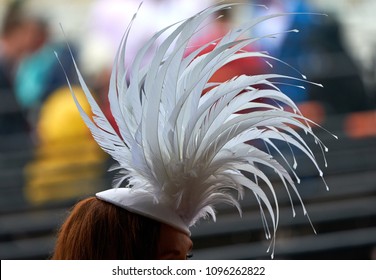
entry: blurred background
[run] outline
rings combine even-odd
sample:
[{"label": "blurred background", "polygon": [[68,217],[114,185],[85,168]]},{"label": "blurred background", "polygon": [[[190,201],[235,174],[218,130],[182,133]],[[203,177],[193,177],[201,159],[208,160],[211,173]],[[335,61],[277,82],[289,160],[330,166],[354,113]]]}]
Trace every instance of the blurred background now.
[{"label": "blurred background", "polygon": [[[77,84],[67,41],[89,86],[111,121],[106,97],[112,60],[122,35],[139,4],[140,0],[0,0],[0,259],[48,259],[53,251],[56,233],[71,207],[80,199],[110,186],[112,174],[106,171],[112,162],[97,146],[81,119],[70,95],[65,76],[53,52],[58,55],[71,82]],[[221,36],[230,26],[268,13],[283,12],[324,13],[329,16],[298,14],[278,18],[255,27],[249,37],[299,28],[300,33],[285,33],[250,46],[251,50],[266,51],[298,69],[312,81],[323,84],[324,88],[308,85],[306,91],[289,87],[285,92],[297,103],[304,114],[331,132],[315,127],[317,134],[330,150],[326,155],[328,167],[324,169],[325,179],[331,190],[327,192],[323,181],[312,164],[301,154],[296,155],[300,163],[297,171],[302,181],[298,187],[304,201],[317,236],[295,197],[297,215],[293,219],[287,193],[274,174],[270,174],[280,198],[281,217],[276,244],[275,259],[376,259],[376,19],[376,0],[339,0],[335,1],[313,0],[244,0],[239,2],[268,5],[268,10],[256,5],[243,6],[224,13],[222,19],[198,36],[192,44],[193,48]],[[239,218],[237,212],[224,206],[219,207],[217,223],[203,222],[191,231],[194,244],[194,259],[269,259],[268,246],[256,201],[244,203],[243,219]],[[130,64],[136,51],[151,34],[160,29],[187,17],[216,2],[212,0],[145,0],[132,29],[125,63]],[[259,61],[246,60],[226,66],[212,78],[219,81],[227,79],[233,75],[258,73],[270,71],[266,64]],[[274,63],[274,71],[296,75],[291,69],[280,63]],[[89,109],[78,86],[75,91],[83,107]],[[325,162],[318,147],[313,150],[323,167]],[[337,141],[330,133],[339,136]]]}]

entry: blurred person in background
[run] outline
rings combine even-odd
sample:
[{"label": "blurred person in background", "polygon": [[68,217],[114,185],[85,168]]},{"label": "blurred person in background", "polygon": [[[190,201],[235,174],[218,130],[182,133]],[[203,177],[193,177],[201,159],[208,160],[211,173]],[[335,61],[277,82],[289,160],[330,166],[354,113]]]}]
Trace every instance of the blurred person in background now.
[{"label": "blurred person in background", "polygon": [[[268,6],[267,10],[260,7],[254,7],[254,11],[257,15],[282,12],[299,13],[273,19],[273,23],[259,24],[255,29],[256,36],[272,33],[278,33],[290,29],[296,29],[300,31],[299,35],[293,32],[278,34],[275,38],[262,40],[259,48],[279,58],[293,67],[297,68],[312,81],[322,84],[325,88],[321,89],[315,86],[307,85],[307,92],[298,88],[294,90],[290,87],[287,93],[294,101],[299,102],[301,106],[309,100],[313,104],[322,104],[322,113],[331,114],[342,114],[370,109],[366,91],[358,68],[346,49],[342,40],[340,26],[336,19],[333,15],[326,16],[311,14],[318,12],[305,0],[256,0],[251,2]],[[284,66],[282,71],[295,71]],[[275,67],[281,67],[281,63],[275,63]],[[316,106],[311,112],[321,109]],[[272,45],[269,40],[273,40]]]},{"label": "blurred person in background", "polygon": [[[66,80],[58,61],[53,51],[59,54],[60,59],[69,61],[64,65],[67,72],[73,71],[73,64],[70,59],[70,53],[65,45],[51,43],[49,36],[49,27],[47,23],[38,13],[34,13],[28,9],[27,1],[15,1],[10,4],[4,18],[0,48],[0,80],[1,108],[0,118],[1,152],[5,152],[0,162],[5,174],[9,170],[17,173],[24,168],[25,178],[19,176],[15,179],[19,185],[24,185],[25,197],[28,201],[34,204],[40,204],[45,202],[72,198],[89,190],[93,191],[94,183],[88,188],[84,180],[90,180],[91,173],[96,178],[102,174],[96,167],[87,168],[86,164],[102,162],[103,156],[97,147],[90,148],[90,139],[86,127],[80,126],[81,119],[74,119],[77,114],[76,110],[68,110],[74,105],[69,92],[63,89],[58,90],[63,84],[66,89]],[[82,179],[82,188],[76,188],[73,194],[65,184],[72,185]],[[82,156],[72,160],[72,155],[78,153]],[[50,112],[47,118],[45,112]],[[20,155],[15,155],[16,150]]]},{"label": "blurred person in background", "polygon": [[[3,21],[0,45],[0,86],[2,97],[0,124],[0,133],[4,135],[10,135],[16,133],[30,133],[34,132],[35,121],[40,105],[48,94],[64,84],[65,86],[65,79],[61,74],[61,68],[56,59],[54,51],[62,55],[64,49],[59,45],[54,45],[50,43],[49,26],[46,20],[38,13],[30,11],[26,1],[14,1],[9,5]],[[67,64],[67,71],[73,68]]]},{"label": "blurred person in background", "polygon": [[[7,136],[19,133],[23,133],[28,131],[28,125],[26,119],[17,102],[14,92],[14,79],[19,63],[25,56],[33,51],[36,47],[33,40],[33,29],[34,27],[32,19],[29,18],[21,11],[19,2],[13,2],[8,8],[5,14],[0,35],[0,95],[1,99],[0,112],[0,136]],[[1,146],[6,150],[10,147]]]},{"label": "blurred person in background", "polygon": [[[24,58],[21,62],[18,68],[15,79],[15,92],[18,103],[27,115],[29,124],[32,132],[34,136],[40,110],[49,95],[58,89],[66,85],[66,80],[64,75],[62,75],[62,69],[54,53],[58,55],[61,60],[65,62],[65,70],[70,77],[74,72],[74,66],[70,59],[70,52],[65,42],[53,42],[49,40],[48,27],[45,22],[41,22],[36,33],[44,37],[44,44],[35,52]],[[73,53],[76,53],[76,48],[73,43],[71,47]]]},{"label": "blurred person in background", "polygon": [[[18,101],[23,108],[27,108],[33,105],[33,103],[36,98],[35,96],[39,94],[40,88],[44,86],[42,79],[48,73],[45,61],[48,57],[42,57],[42,53],[49,41],[49,31],[47,22],[42,19],[37,19],[32,24],[34,41],[33,44],[33,51],[27,55],[20,61],[19,66],[15,75],[15,92]],[[49,55],[55,60],[56,59],[52,51]],[[40,78],[40,82],[36,80]]]},{"label": "blurred person in background", "polygon": [[[234,14],[234,9],[225,9],[218,12],[215,16],[218,19],[209,23],[196,37],[190,44],[185,55],[188,56],[188,55],[206,44],[211,43],[208,47],[201,51],[199,55],[207,53],[213,50],[217,44],[232,27],[234,22],[233,18]],[[210,79],[210,82],[224,82],[236,76],[245,75],[250,75],[261,72],[259,71],[266,65],[258,57],[252,58],[248,57],[230,62],[218,69]],[[241,50],[244,51],[251,52],[254,45],[250,44]]]},{"label": "blurred person in background", "polygon": [[[22,194],[30,204],[41,204],[72,199],[97,190],[98,184],[105,169],[102,165],[107,158],[97,146],[91,145],[94,141],[89,135],[86,127],[79,116],[66,83],[66,79],[54,52],[58,54],[60,60],[64,62],[64,68],[69,77],[74,70],[70,52],[65,42],[54,42],[50,40],[49,25],[39,13],[33,10],[31,1],[16,1],[10,5],[4,21],[3,44],[6,56],[1,68],[1,77],[6,76],[8,90],[7,94],[16,108],[13,114],[2,115],[0,121],[0,130],[8,133],[23,132],[30,138],[29,148],[33,149],[33,154],[28,151],[25,161],[22,166],[25,177],[21,183],[24,187]],[[18,150],[25,149],[24,143],[14,144],[14,140],[8,142]],[[22,117],[22,128],[15,116]],[[4,161],[4,168],[11,168],[9,162]],[[72,43],[72,51],[75,55],[75,45]],[[78,90],[78,96],[83,95],[82,91]],[[7,107],[2,96],[2,105]],[[8,156],[16,157],[12,153]],[[17,137],[23,139],[26,137]]]},{"label": "blurred person in background", "polygon": [[[57,58],[53,53],[54,49],[58,55],[59,59],[64,65],[64,71],[72,78],[71,72],[75,71],[70,52],[68,48],[61,44],[53,44],[47,46],[40,52],[26,60],[22,74],[18,78],[19,82],[30,84],[31,96],[27,95],[27,89],[24,84],[19,85],[25,94],[23,106],[27,107],[29,112],[34,112],[34,141],[35,147],[32,160],[27,164],[24,170],[25,178],[24,195],[27,201],[33,205],[42,205],[50,203],[72,201],[85,195],[100,190],[104,173],[107,167],[107,157],[97,145],[84,124],[77,110],[69,88],[66,83],[65,75]],[[84,93],[80,88],[74,87],[77,79],[72,79],[74,90],[84,109],[89,111],[89,105],[84,99]]]},{"label": "blurred person in background", "polygon": [[[81,118],[70,92],[68,86],[64,86],[51,93],[43,104],[38,119],[36,128],[37,144],[35,152],[34,159],[28,163],[25,169],[26,182],[25,189],[25,197],[31,204],[38,205],[53,202],[66,201],[70,201],[96,191],[100,190],[101,179],[107,167],[106,162],[107,157],[104,153],[98,146]],[[74,87],[74,91],[83,108],[88,111],[90,108],[88,103],[81,88]]]}]

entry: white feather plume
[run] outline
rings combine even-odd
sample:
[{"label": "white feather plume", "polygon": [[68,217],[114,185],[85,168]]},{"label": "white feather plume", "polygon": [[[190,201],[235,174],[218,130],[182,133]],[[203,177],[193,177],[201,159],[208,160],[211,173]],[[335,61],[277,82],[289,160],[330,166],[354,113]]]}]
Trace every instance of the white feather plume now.
[{"label": "white feather plume", "polygon": [[[271,181],[263,171],[264,166],[274,170],[284,184],[289,195],[291,190],[301,199],[294,182],[299,179],[295,173],[296,162],[290,165],[274,141],[283,141],[300,150],[315,164],[322,177],[322,173],[310,148],[291,126],[298,127],[313,137],[322,149],[326,149],[311,129],[312,122],[301,114],[292,100],[279,90],[276,78],[289,79],[293,82],[305,81],[305,77],[288,77],[278,74],[241,75],[219,84],[208,82],[215,71],[231,61],[247,57],[256,57],[283,63],[265,53],[240,51],[247,45],[261,38],[242,38],[255,24],[283,14],[268,16],[256,19],[228,32],[209,53],[199,55],[210,43],[185,56],[189,41],[200,29],[202,24],[213,14],[232,5],[223,4],[211,7],[188,19],[155,34],[139,51],[129,69],[123,66],[130,24],[121,43],[112,72],[109,93],[111,111],[119,128],[120,134],[111,126],[89,91],[77,67],[80,82],[92,109],[94,117],[90,119],[75,100],[83,118],[99,145],[119,163],[120,179],[115,183],[114,188],[126,181],[129,187],[146,191],[153,195],[156,201],[170,205],[189,227],[201,218],[209,215],[215,220],[214,206],[219,203],[227,203],[235,206],[242,213],[238,200],[243,197],[244,189],[251,190],[260,206],[261,216],[268,236],[273,246],[279,219],[278,200]],[[143,66],[145,54],[152,51],[157,39],[169,29],[174,29],[157,49],[151,62]],[[279,162],[269,153],[247,143],[254,140],[263,140],[269,148],[280,154],[283,162]],[[273,102],[264,103],[256,102],[259,97]],[[269,219],[264,212],[265,208],[269,214]],[[246,109],[248,113],[237,113]],[[236,190],[240,196],[233,196]]]}]

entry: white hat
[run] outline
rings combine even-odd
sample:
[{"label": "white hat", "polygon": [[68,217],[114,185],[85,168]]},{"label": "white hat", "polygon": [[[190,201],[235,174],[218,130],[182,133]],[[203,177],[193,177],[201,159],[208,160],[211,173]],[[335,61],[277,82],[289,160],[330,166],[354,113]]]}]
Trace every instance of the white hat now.
[{"label": "white hat", "polygon": [[[210,216],[215,220],[214,205],[224,202],[235,206],[241,212],[239,201],[243,196],[243,189],[252,191],[260,205],[261,215],[271,246],[275,244],[275,234],[279,221],[278,201],[272,184],[263,170],[264,166],[273,169],[279,177],[290,195],[290,188],[300,198],[294,182],[299,180],[294,171],[296,165],[294,155],[291,165],[274,141],[281,141],[300,150],[310,158],[322,175],[311,150],[293,127],[301,129],[313,137],[322,150],[327,150],[311,129],[311,121],[302,116],[297,107],[278,87],[277,79],[306,82],[303,75],[297,78],[276,74],[242,75],[221,83],[208,83],[214,72],[229,62],[247,57],[261,58],[269,63],[278,60],[264,53],[242,51],[243,47],[261,38],[243,38],[256,23],[281,15],[267,16],[253,20],[231,30],[221,39],[207,44],[185,56],[189,41],[201,27],[205,20],[222,9],[232,8],[230,3],[211,7],[170,28],[175,28],[154,53],[152,61],[144,66],[142,60],[158,39],[168,28],[157,33],[141,48],[128,69],[123,65],[131,22],[121,43],[113,68],[109,91],[110,108],[119,129],[119,133],[113,128],[95,101],[77,69],[81,85],[91,106],[94,117],[90,118],[83,110],[73,95],[82,116],[98,144],[118,162],[119,177],[114,181],[113,189],[96,194],[98,198],[137,213],[171,225],[186,232],[201,218]],[[265,151],[248,143],[253,140],[260,140],[265,143]],[[201,55],[201,51],[214,44],[214,50]],[[273,158],[271,150],[281,155],[281,159]],[[123,182],[127,182],[126,188],[118,188]],[[264,213],[265,207],[270,216],[269,220]],[[270,102],[259,103],[260,97]],[[273,226],[269,232],[268,220]],[[270,201],[267,192],[272,193]],[[239,194],[234,196],[234,190]]]}]

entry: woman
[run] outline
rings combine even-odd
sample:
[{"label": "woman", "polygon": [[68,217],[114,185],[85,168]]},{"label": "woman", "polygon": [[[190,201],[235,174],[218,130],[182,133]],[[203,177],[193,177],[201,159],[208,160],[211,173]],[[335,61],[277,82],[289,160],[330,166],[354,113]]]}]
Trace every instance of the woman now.
[{"label": "woman", "polygon": [[[83,119],[100,147],[119,163],[114,169],[119,171],[111,189],[96,194],[96,198],[91,198],[78,204],[60,231],[54,258],[96,258],[184,259],[192,246],[189,228],[202,218],[209,217],[216,218],[214,206],[219,203],[226,203],[234,206],[241,212],[239,201],[244,196],[244,190],[250,190],[254,194],[262,212],[261,216],[274,252],[275,237],[279,216],[277,197],[271,182],[264,172],[263,167],[272,168],[285,186],[287,190],[291,189],[299,196],[289,169],[296,176],[294,169],[296,162],[290,164],[285,157],[274,158],[271,151],[283,156],[280,146],[274,144],[274,140],[280,140],[301,150],[318,166],[308,146],[292,128],[300,128],[317,140],[317,144],[323,149],[323,145],[313,133],[309,120],[303,117],[294,103],[279,90],[277,78],[284,78],[288,82],[297,79],[275,74],[244,75],[236,76],[223,82],[210,82],[213,75],[226,64],[236,60],[256,57],[271,61],[275,59],[263,53],[244,51],[244,47],[259,38],[244,38],[257,21],[247,23],[230,31],[221,38],[203,45],[186,56],[189,42],[212,15],[224,9],[229,9],[234,5],[224,4],[211,7],[180,23],[156,50],[153,46],[168,28],[156,34],[140,49],[129,69],[124,66],[129,28],[123,38],[113,68],[108,96],[112,114],[119,130],[113,127],[95,101],[77,69],[81,85],[95,117],[90,118],[83,109],[72,90],[73,97]],[[151,63],[142,64],[150,50],[156,51]],[[266,145],[265,151],[251,144],[262,140]],[[200,53],[213,44],[214,48],[205,54]],[[271,192],[272,202],[268,198],[266,192]],[[270,218],[265,216],[264,207],[268,211]],[[127,182],[126,188],[120,186],[123,182]]]}]

